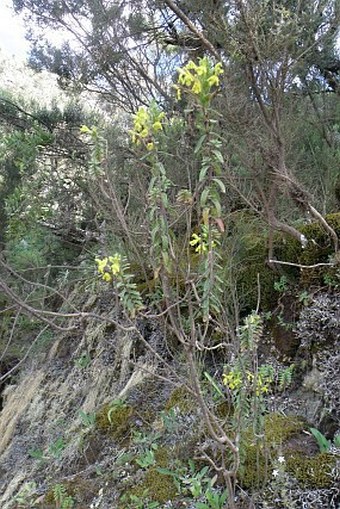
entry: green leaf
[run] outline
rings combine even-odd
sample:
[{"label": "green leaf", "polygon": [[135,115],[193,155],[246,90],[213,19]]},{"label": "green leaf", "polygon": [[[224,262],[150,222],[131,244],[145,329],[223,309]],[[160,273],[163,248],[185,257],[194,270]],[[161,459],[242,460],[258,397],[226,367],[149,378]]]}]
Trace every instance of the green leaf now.
[{"label": "green leaf", "polygon": [[223,399],[224,395],[220,388],[215,381],[210,375],[208,372],[204,372],[204,375],[213,387],[218,395],[222,397]]},{"label": "green leaf", "polygon": [[199,176],[199,182],[202,182],[206,177],[207,171],[209,170],[210,166],[211,165],[203,165],[200,171]]},{"label": "green leaf", "polygon": [[149,187],[149,192],[153,189],[157,180],[157,177],[153,176],[150,180]]},{"label": "green leaf", "polygon": [[166,174],[165,168],[162,162],[158,161],[155,165],[155,168],[159,171],[161,175],[165,176]]},{"label": "green leaf", "polygon": [[197,154],[200,150],[207,136],[206,134],[205,134],[201,136],[198,141],[194,150],[194,154]]},{"label": "green leaf", "polygon": [[220,201],[215,197],[211,197],[211,200],[214,206],[216,211],[216,215],[217,217],[221,217],[222,212],[221,207]]},{"label": "green leaf", "polygon": [[331,444],[327,439],[320,431],[315,428],[310,428],[310,432],[312,433],[318,444],[320,451],[321,452],[325,452],[329,451]]},{"label": "green leaf", "polygon": [[165,268],[168,269],[170,268],[170,261],[169,256],[167,252],[162,251],[162,257],[164,265]]},{"label": "green leaf", "polygon": [[169,247],[169,240],[167,235],[163,234],[161,236],[162,248],[163,250],[167,250]]},{"label": "green leaf", "polygon": [[205,207],[206,203],[210,193],[210,189],[209,188],[205,188],[202,193],[200,199],[200,205],[202,208]]},{"label": "green leaf", "polygon": [[179,477],[178,476],[176,473],[165,468],[159,468],[161,467],[157,468],[157,471],[162,474],[167,475],[169,475],[175,478]]},{"label": "green leaf", "polygon": [[151,233],[152,244],[156,244],[156,240],[158,233],[159,235],[159,229],[157,224],[152,230]]},{"label": "green leaf", "polygon": [[210,145],[215,147],[216,148],[220,148],[222,145],[222,141],[217,138],[213,138],[215,139],[211,139],[209,142]]},{"label": "green leaf", "polygon": [[161,199],[162,205],[163,205],[165,209],[166,208],[168,207],[168,198],[166,193],[162,192],[161,195]]},{"label": "green leaf", "polygon": [[216,178],[214,178],[213,181],[214,182],[218,185],[220,189],[223,194],[227,192],[226,191],[225,185],[220,179]]},{"label": "green leaf", "polygon": [[215,156],[218,162],[222,164],[224,163],[224,161],[222,153],[218,150],[214,150],[216,149],[212,150],[212,152]]}]

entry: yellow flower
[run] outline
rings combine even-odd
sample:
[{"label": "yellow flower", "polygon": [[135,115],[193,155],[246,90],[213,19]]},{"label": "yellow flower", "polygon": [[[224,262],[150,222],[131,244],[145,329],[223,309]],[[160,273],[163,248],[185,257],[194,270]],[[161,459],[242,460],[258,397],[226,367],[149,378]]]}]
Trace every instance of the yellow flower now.
[{"label": "yellow flower", "polygon": [[98,272],[102,274],[105,272],[106,267],[108,263],[108,258],[106,257],[101,260],[97,258],[95,260],[98,266]]},{"label": "yellow flower", "polygon": [[[203,90],[209,89],[214,86],[218,86],[220,83],[218,76],[224,73],[222,63],[217,63],[214,67],[207,57],[203,58],[199,59],[199,65],[195,64],[193,61],[189,61],[187,65],[178,69],[178,84],[190,89],[192,93],[197,95],[201,94]],[[179,86],[175,85],[177,93],[177,99],[181,100],[181,91]],[[209,95],[205,93],[204,97],[209,99]]]},{"label": "yellow flower", "polygon": [[192,70],[197,70],[197,66],[191,59],[185,67],[185,69]]},{"label": "yellow flower", "polygon": [[146,147],[148,151],[152,151],[154,148],[154,144],[153,142],[149,142],[146,146]]},{"label": "yellow flower", "polygon": [[219,78],[215,75],[213,75],[207,80],[210,87],[212,87],[214,85],[218,86],[219,84]]},{"label": "yellow flower", "polygon": [[131,137],[132,143],[135,143],[133,144],[137,143],[137,137],[135,132],[131,130],[128,131]]},{"label": "yellow flower", "polygon": [[193,75],[189,72],[188,67],[189,66],[187,66],[182,69],[179,69],[179,77],[178,82],[181,84],[189,87],[192,83],[194,80],[194,79]]},{"label": "yellow flower", "polygon": [[161,122],[158,120],[152,124],[154,125],[152,126],[154,131],[156,132],[163,129]]},{"label": "yellow flower", "polygon": [[147,128],[145,127],[139,134],[141,138],[146,138],[148,136],[149,132]]},{"label": "yellow flower", "polygon": [[188,243],[192,246],[194,246],[202,242],[201,236],[196,234],[197,233],[193,233],[192,236],[192,240]]},{"label": "yellow flower", "polygon": [[121,256],[117,253],[113,256],[105,257],[102,259],[96,258],[95,260],[97,264],[98,268],[98,272],[102,275],[102,279],[107,282],[111,282],[113,280],[113,276],[117,275],[121,269]]},{"label": "yellow flower", "polygon": [[90,134],[92,133],[91,129],[87,126],[86,125],[82,125],[80,129],[80,131],[81,133]]},{"label": "yellow flower", "polygon": [[115,257],[109,257],[110,266],[112,274],[115,275],[119,273],[121,268],[121,258],[119,254],[117,253],[113,256]]},{"label": "yellow flower", "polygon": [[138,121],[137,120],[134,124],[135,130],[136,132],[140,132],[143,128],[143,124]]},{"label": "yellow flower", "polygon": [[222,63],[220,62],[215,65],[214,70],[215,75],[217,75],[217,76],[221,74],[223,74],[224,70],[223,69]]},{"label": "yellow flower", "polygon": [[103,274],[102,279],[107,282],[111,282],[112,280],[112,276],[107,272]]},{"label": "yellow flower", "polygon": [[202,89],[202,85],[201,85],[200,81],[196,80],[195,81],[192,87],[192,92],[197,95],[201,93]]},{"label": "yellow flower", "polygon": [[207,252],[208,249],[206,243],[202,242],[201,244],[196,247],[195,252],[199,253],[197,254],[202,254],[206,252]]},{"label": "yellow flower", "polygon": [[208,251],[209,245],[211,249],[215,247],[216,247],[216,242],[213,241],[209,244],[208,238],[207,234],[203,232],[202,236],[195,233],[192,234],[192,240],[188,243],[195,248],[196,245],[195,252],[200,254],[204,253]]},{"label": "yellow flower", "polygon": [[241,386],[242,385],[242,381],[240,373],[236,371],[232,371],[227,374],[223,374],[222,376],[223,380],[223,384],[229,387],[229,389],[234,390],[238,390]]}]

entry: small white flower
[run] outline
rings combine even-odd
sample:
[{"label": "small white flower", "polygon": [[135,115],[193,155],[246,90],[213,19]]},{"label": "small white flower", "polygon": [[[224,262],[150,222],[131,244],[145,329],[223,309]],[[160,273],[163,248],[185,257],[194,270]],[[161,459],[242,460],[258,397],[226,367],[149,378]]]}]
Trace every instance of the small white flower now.
[{"label": "small white flower", "polygon": [[273,477],[278,477],[279,473],[279,471],[275,469],[274,471],[273,469],[273,474],[272,472]]},{"label": "small white flower", "polygon": [[302,249],[305,249],[308,243],[308,241],[305,235],[303,234],[301,234],[300,239]]},{"label": "small white flower", "polygon": [[283,456],[279,456],[278,458],[278,462],[281,464],[285,463],[285,458]]}]

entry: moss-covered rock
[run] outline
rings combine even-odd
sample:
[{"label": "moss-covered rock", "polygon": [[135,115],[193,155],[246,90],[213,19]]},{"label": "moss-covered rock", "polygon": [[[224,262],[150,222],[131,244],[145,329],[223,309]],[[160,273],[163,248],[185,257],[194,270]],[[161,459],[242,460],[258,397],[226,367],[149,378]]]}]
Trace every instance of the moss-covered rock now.
[{"label": "moss-covered rock", "polygon": [[136,486],[129,491],[129,495],[133,495],[140,498],[142,500],[146,499],[162,503],[172,500],[177,497],[177,489],[172,476],[161,473],[158,471],[158,467],[153,467],[148,469],[143,480]]},{"label": "moss-covered rock", "polygon": [[[334,254],[334,242],[324,227],[319,222],[314,222],[298,227],[298,230],[307,238],[308,242],[305,248],[303,249],[300,242],[296,239],[291,237],[283,237],[277,243],[275,253],[278,259],[304,265],[313,265],[328,262],[330,257]],[[337,267],[319,267],[312,269],[303,269],[300,273],[298,268],[288,270],[298,276],[302,285],[319,284],[323,284],[325,276],[333,277]],[[326,215],[325,220],[340,238],[340,212]]]},{"label": "moss-covered rock", "polygon": [[283,444],[295,434],[300,433],[303,429],[305,424],[303,420],[298,417],[294,416],[286,416],[281,414],[275,413],[270,413],[265,417],[264,424],[264,438],[265,442],[268,447],[276,447]]},{"label": "moss-covered rock", "polygon": [[123,404],[113,405],[107,404],[102,407],[96,415],[96,425],[97,429],[111,436],[116,439],[120,439],[127,436],[133,424],[134,409],[131,406]]},{"label": "moss-covered rock", "polygon": [[174,408],[178,408],[182,413],[190,413],[197,406],[195,402],[194,397],[188,390],[185,386],[179,386],[174,389],[167,401],[165,405],[165,410],[168,411]]},{"label": "moss-covered rock", "polygon": [[257,439],[251,429],[246,430],[243,437],[243,446],[244,460],[240,472],[240,480],[242,485],[247,488],[258,488],[266,483],[272,476],[273,464],[277,459],[279,450],[285,461],[285,469],[287,473],[298,481],[301,488],[318,489],[325,489],[330,487],[335,483],[331,472],[336,466],[337,459],[334,454],[324,453],[311,453],[310,449],[304,442],[305,436],[302,432],[304,428],[304,421],[297,417],[273,413],[266,415],[264,423],[264,436],[262,440]]},{"label": "moss-covered rock", "polygon": [[155,464],[146,470],[143,477],[139,482],[138,485],[134,485],[124,491],[121,498],[120,509],[126,509],[125,501],[132,497],[140,499],[142,502],[147,500],[162,503],[172,500],[178,495],[176,486],[172,476],[161,473],[158,469],[165,468],[171,468],[172,461],[176,461],[173,455],[174,451],[167,447],[161,447],[155,451]]},{"label": "moss-covered rock", "polygon": [[240,303],[241,308],[246,312],[250,312],[256,308],[260,285],[261,308],[266,310],[271,309],[275,304],[277,299],[277,295],[274,288],[274,284],[278,277],[277,273],[272,270],[267,263],[268,257],[268,242],[266,233],[255,232],[253,236],[248,236],[242,239],[242,249],[239,255],[241,259],[236,274],[236,281],[237,293]]},{"label": "moss-covered rock", "polygon": [[49,509],[49,507],[54,508],[58,507],[55,495],[55,487],[59,484],[63,489],[65,498],[69,497],[73,502],[77,508],[81,509],[89,507],[90,503],[97,493],[99,488],[95,480],[86,478],[86,479],[79,476],[69,480],[65,480],[60,483],[57,483],[50,487],[43,500],[41,505],[42,509]]},{"label": "moss-covered rock", "polygon": [[336,465],[336,459],[335,455],[326,453],[320,453],[310,458],[301,452],[291,451],[285,453],[287,471],[297,479],[302,487],[321,489],[331,487],[333,483],[332,471]]},{"label": "moss-covered rock", "polygon": [[286,416],[276,413],[272,413],[265,416],[264,423],[263,438],[256,438],[253,428],[249,428],[243,433],[241,451],[242,462],[239,474],[239,478],[242,485],[246,488],[251,488],[258,487],[265,483],[268,479],[272,468],[271,464],[278,448],[283,449],[285,443],[294,435],[302,431],[304,424],[302,420],[294,416]]},{"label": "moss-covered rock", "polygon": [[[288,280],[291,284],[304,286],[312,284],[324,284],[325,277],[333,280],[339,267],[319,267],[312,269],[305,269],[301,270],[297,267],[281,266],[276,267],[280,274],[271,269],[268,264],[268,231],[262,226],[262,230],[253,220],[254,227],[252,232],[240,235],[239,244],[233,255],[238,264],[236,275],[236,285],[241,308],[248,312],[256,307],[258,295],[258,278],[260,284],[261,306],[262,310],[269,310],[275,307],[278,296],[274,289],[274,284],[282,274],[286,275]],[[324,227],[317,222],[296,226],[296,229],[308,239],[307,246],[303,249],[299,240],[276,231],[274,238],[274,255],[276,259],[302,265],[311,265],[328,262],[330,257],[334,254],[334,242]],[[340,212],[324,216],[327,222],[340,238]],[[242,222],[248,219],[243,217]],[[242,229],[238,224],[237,229]]]}]

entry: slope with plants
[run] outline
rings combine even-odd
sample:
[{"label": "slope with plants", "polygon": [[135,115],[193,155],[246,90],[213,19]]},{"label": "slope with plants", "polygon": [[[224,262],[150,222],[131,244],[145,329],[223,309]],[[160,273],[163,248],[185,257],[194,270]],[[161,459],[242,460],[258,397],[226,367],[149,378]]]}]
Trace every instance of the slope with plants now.
[{"label": "slope with plants", "polygon": [[[84,2],[74,13],[78,20],[91,19],[93,32],[92,44],[64,48],[53,55],[70,68],[62,73],[63,85],[71,86],[73,77],[86,88],[96,87],[102,94],[103,105],[134,110],[131,117],[121,115],[115,123],[79,110],[23,106],[17,98],[6,104],[3,117],[2,194],[5,213],[0,285],[3,292],[2,337],[4,366],[1,381],[6,383],[0,420],[3,507],[201,508],[294,507],[336,508],[339,503],[339,410],[337,390],[339,355],[339,256],[338,167],[339,159],[338,80],[335,26],[337,12],[331,1],[308,15],[303,4],[236,2],[198,8],[188,2],[165,2],[146,2],[137,32],[135,10],[98,11],[93,1]],[[38,10],[27,0],[15,4],[43,23],[67,23],[67,3],[57,11],[41,1]],[[113,71],[104,50],[93,68],[100,42],[111,36],[118,49],[125,38],[127,55],[120,54]],[[106,24],[109,15],[117,22],[128,15],[124,37]],[[138,72],[144,81],[136,88]]]}]

